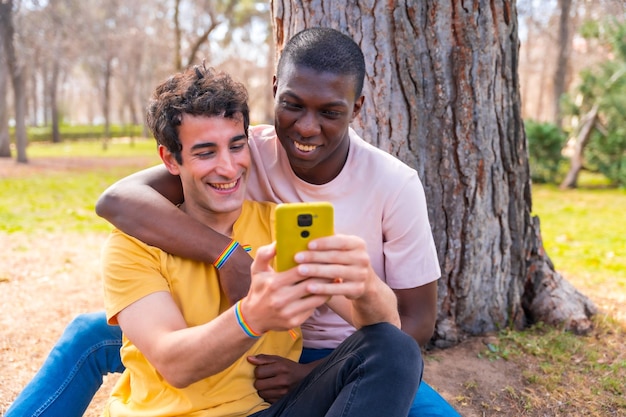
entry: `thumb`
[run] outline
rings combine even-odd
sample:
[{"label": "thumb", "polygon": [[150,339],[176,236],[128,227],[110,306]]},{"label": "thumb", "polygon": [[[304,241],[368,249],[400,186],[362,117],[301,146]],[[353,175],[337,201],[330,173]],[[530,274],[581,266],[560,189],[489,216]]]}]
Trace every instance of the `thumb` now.
[{"label": "thumb", "polygon": [[256,366],[266,365],[274,362],[276,361],[272,358],[274,357],[270,355],[259,354],[261,355],[249,356],[247,358],[248,362]]},{"label": "thumb", "polygon": [[251,273],[253,274],[263,272],[268,272],[272,271],[271,264],[272,259],[275,255],[276,250],[275,245],[275,241],[273,243],[259,247],[256,253],[255,259],[252,263],[251,268]]}]

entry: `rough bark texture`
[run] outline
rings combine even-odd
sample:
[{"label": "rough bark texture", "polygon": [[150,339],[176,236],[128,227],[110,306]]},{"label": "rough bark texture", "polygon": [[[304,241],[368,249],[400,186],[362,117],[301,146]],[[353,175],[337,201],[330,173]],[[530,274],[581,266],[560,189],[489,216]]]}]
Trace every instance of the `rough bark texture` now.
[{"label": "rough bark texture", "polygon": [[365,139],[396,156],[417,170],[425,186],[429,208],[429,215],[442,267],[442,277],[439,283],[439,313],[434,342],[438,346],[454,345],[467,334],[481,334],[511,325],[519,329],[536,320],[563,324],[578,333],[588,330],[593,306],[587,298],[579,294],[556,273],[543,249],[537,220],[530,217],[531,199],[528,157],[522,119],[517,69],[519,48],[515,1],[459,1],[449,0],[344,2],[339,0],[273,0],[271,4],[275,40],[279,54],[287,39],[301,29],[314,26],[332,27],[351,35],[361,47],[366,57],[367,76],[364,88],[365,104],[355,127]]}]

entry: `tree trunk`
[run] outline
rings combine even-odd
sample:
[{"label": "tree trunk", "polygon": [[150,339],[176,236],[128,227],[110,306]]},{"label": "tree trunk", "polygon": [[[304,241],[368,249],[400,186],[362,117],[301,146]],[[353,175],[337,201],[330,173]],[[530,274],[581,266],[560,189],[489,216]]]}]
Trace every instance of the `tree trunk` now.
[{"label": "tree trunk", "polygon": [[58,90],[59,82],[60,64],[57,58],[55,58],[52,64],[52,74],[50,84],[50,105],[52,124],[52,143],[61,143],[60,128],[60,121],[58,101]]},{"label": "tree trunk", "polygon": [[26,154],[27,138],[25,122],[26,112],[26,99],[25,76],[22,67],[18,61],[15,49],[14,40],[14,29],[12,16],[13,4],[13,0],[2,0],[0,3],[0,39],[2,40],[5,54],[5,62],[8,67],[14,94],[15,116],[15,138],[17,153],[17,163],[27,163],[28,161]]},{"label": "tree trunk", "polygon": [[531,195],[528,156],[522,119],[517,68],[519,45],[515,2],[511,0],[463,2],[444,0],[368,2],[346,2],[339,0],[272,0],[271,7],[277,51],[281,51],[287,39],[304,27],[323,26],[336,28],[350,35],[361,46],[366,58],[365,104],[354,126],[366,140],[398,157],[418,171],[426,189],[430,220],[442,267],[442,277],[439,282],[439,311],[434,341],[437,346],[448,346],[459,342],[465,334],[478,335],[511,325],[518,329],[538,320],[554,324],[560,323],[577,332],[588,332],[594,306],[556,273],[543,249],[537,220],[531,217]]},{"label": "tree trunk", "polygon": [[571,41],[570,30],[570,13],[572,0],[558,0],[558,7],[560,14],[558,32],[557,56],[556,67],[553,80],[553,117],[552,121],[560,128],[562,127],[562,118],[560,101],[562,96],[566,91],[566,80],[569,52],[569,46]]},{"label": "tree trunk", "polygon": [[584,150],[590,138],[598,118],[599,107],[596,103],[592,108],[582,119],[581,125],[577,135],[573,153],[570,159],[570,168],[564,180],[560,185],[560,189],[572,188],[576,188],[578,176],[583,166],[583,156]]},{"label": "tree trunk", "polygon": [[5,58],[3,42],[0,42],[0,158],[11,158],[10,137],[8,119],[8,104],[7,100],[8,92],[7,66],[5,62]]},{"label": "tree trunk", "polygon": [[111,138],[110,129],[110,119],[111,97],[111,90],[112,68],[112,58],[108,57],[106,61],[104,71],[102,75],[103,77],[103,106],[104,126],[104,130],[102,142],[102,149],[107,150]]}]

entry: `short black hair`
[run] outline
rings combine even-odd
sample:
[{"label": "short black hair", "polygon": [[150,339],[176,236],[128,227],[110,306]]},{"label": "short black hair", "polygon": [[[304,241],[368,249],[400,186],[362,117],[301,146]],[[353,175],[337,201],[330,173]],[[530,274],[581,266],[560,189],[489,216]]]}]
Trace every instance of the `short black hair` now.
[{"label": "short black hair", "polygon": [[355,97],[360,97],[362,91],[365,74],[365,63],[363,54],[360,48],[353,39],[335,29],[318,27],[314,27],[298,32],[288,41],[279,59],[277,67],[277,79],[280,79],[281,74],[288,63],[298,66],[303,66],[319,72],[330,72],[336,74],[355,76]]},{"label": "short black hair", "polygon": [[159,85],[154,91],[147,109],[146,120],[148,126],[158,143],[166,147],[175,157],[178,163],[182,164],[181,152],[182,148],[178,134],[183,114],[198,116],[222,116],[226,118],[234,119],[243,116],[244,129],[247,137],[249,124],[249,117],[248,94],[243,84],[235,81],[226,73],[212,68],[206,68],[204,64],[192,67],[183,72],[175,74]]}]

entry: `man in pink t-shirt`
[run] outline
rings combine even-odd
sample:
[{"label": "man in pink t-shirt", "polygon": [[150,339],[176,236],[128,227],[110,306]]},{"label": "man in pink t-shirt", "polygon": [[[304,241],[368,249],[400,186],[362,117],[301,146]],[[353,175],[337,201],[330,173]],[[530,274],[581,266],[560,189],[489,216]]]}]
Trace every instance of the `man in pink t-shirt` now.
[{"label": "man in pink t-shirt", "polygon": [[[349,130],[349,152],[342,170],[329,182],[322,184],[312,184],[301,179],[292,170],[285,150],[278,139],[273,126],[251,126],[250,133],[250,146],[254,164],[249,180],[248,194],[251,199],[259,201],[287,202],[306,201],[331,201],[335,208],[335,233],[361,236],[366,242],[371,264],[377,275],[394,290],[408,289],[422,286],[436,281],[440,275],[440,269],[429,223],[423,188],[415,170],[383,151],[365,142],[353,130]],[[322,307],[302,325],[305,347],[319,349],[334,348],[355,330],[327,307]]]}]

